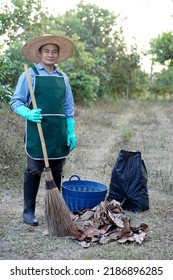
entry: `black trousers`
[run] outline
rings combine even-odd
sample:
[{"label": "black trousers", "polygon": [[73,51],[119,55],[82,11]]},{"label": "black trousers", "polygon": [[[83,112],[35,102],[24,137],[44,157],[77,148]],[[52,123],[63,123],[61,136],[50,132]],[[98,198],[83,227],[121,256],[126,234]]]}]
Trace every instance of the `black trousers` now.
[{"label": "black trousers", "polygon": [[[27,156],[27,162],[25,170],[25,172],[30,173],[34,175],[35,174],[40,174],[43,172],[45,165],[44,160],[35,160]],[[49,160],[49,164],[52,172],[54,173],[55,172],[59,174],[61,174],[63,170],[63,168],[65,164],[65,158],[61,158],[63,159],[51,160]]]},{"label": "black trousers", "polygon": [[[38,185],[38,178],[40,178],[43,171],[44,171],[45,165],[44,160],[35,160],[27,156],[27,162],[24,173],[25,175],[25,179],[27,185],[30,185],[30,177],[29,175],[34,175],[31,177],[35,178],[35,182],[36,180]],[[61,189],[61,179],[63,168],[65,164],[65,158],[60,159],[54,160],[49,160],[49,165],[51,169],[54,181],[59,190]],[[29,178],[27,179],[26,179],[27,177]],[[28,176],[27,175],[28,173]]]}]

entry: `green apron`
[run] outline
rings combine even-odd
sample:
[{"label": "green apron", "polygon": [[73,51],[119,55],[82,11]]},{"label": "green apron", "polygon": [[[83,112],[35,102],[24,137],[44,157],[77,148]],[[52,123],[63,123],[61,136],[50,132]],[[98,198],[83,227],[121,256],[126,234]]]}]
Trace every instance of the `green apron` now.
[{"label": "green apron", "polygon": [[[41,112],[43,118],[41,123],[45,140],[48,156],[49,159],[58,159],[67,157],[71,149],[67,145],[67,128],[66,124],[64,104],[65,92],[65,84],[63,76],[40,76],[37,70],[34,66],[33,69],[36,73],[35,80],[35,87],[34,92],[38,109],[39,108],[43,110]],[[32,158],[36,160],[43,159],[43,154],[39,135],[38,131],[37,124],[31,121],[27,120],[26,131],[26,136],[25,147],[27,155]],[[33,109],[32,102],[29,108]]]}]

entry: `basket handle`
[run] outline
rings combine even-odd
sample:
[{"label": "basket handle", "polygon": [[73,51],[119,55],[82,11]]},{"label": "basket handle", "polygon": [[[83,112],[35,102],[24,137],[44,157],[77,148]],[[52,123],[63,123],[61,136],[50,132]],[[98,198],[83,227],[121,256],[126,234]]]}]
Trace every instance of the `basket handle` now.
[{"label": "basket handle", "polygon": [[72,178],[77,177],[78,180],[80,180],[80,177],[77,175],[73,175],[69,178],[69,182]]}]

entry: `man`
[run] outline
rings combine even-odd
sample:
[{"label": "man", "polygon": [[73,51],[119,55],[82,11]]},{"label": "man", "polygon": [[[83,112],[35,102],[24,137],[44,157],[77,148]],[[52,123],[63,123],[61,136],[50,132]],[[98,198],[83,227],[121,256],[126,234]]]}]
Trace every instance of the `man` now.
[{"label": "man", "polygon": [[61,184],[61,174],[65,163],[65,159],[68,155],[76,146],[76,139],[74,129],[74,101],[71,89],[67,75],[54,66],[57,63],[63,61],[72,55],[74,50],[74,44],[68,39],[63,37],[51,35],[44,35],[33,39],[24,45],[22,49],[22,54],[29,60],[37,64],[29,69],[32,84],[38,108],[37,111],[33,109],[25,73],[22,73],[18,81],[17,86],[10,102],[12,110],[26,120],[25,143],[25,148],[27,156],[27,162],[24,174],[24,202],[23,219],[24,223],[35,226],[39,225],[35,214],[36,198],[40,182],[41,175],[44,169],[44,163],[42,150],[36,123],[41,122],[42,127],[48,153],[49,163],[56,185],[60,190]]}]

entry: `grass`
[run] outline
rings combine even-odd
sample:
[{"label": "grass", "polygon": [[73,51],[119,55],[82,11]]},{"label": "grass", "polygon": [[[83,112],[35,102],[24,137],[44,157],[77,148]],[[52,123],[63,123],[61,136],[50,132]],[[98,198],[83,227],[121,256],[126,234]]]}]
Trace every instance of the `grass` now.
[{"label": "grass", "polygon": [[117,259],[132,260],[137,259],[141,260],[146,259],[167,260],[173,258],[173,244],[172,233],[173,215],[172,205],[173,183],[173,161],[172,139],[173,131],[172,122],[173,116],[172,103],[167,101],[135,100],[120,100],[116,102],[109,101],[99,102],[90,107],[83,107],[77,106],[75,114],[76,125],[77,147],[67,159],[62,180],[68,180],[73,174],[77,174],[81,179],[99,181],[109,186],[113,166],[121,149],[135,151],[140,150],[148,172],[148,187],[150,202],[150,210],[145,212],[137,213],[126,212],[131,219],[132,226],[138,226],[142,223],[148,223],[147,240],[140,245],[132,243],[126,244],[118,244],[114,242],[104,245],[97,245],[85,250],[70,238],[55,238],[42,235],[45,229],[44,222],[44,176],[43,176],[37,199],[37,215],[40,222],[40,226],[32,230],[22,223],[23,196],[22,192],[23,172],[25,164],[25,156],[23,142],[23,136],[24,124],[22,119],[12,113],[8,107],[0,108],[0,119],[1,123],[0,130],[1,139],[0,155],[1,159],[0,168],[1,187],[0,232],[0,259],[65,259],[79,259],[83,260],[98,259]]},{"label": "grass", "polygon": [[130,126],[128,125],[130,124],[126,124],[122,126],[121,130],[122,140],[127,141],[128,141],[132,138],[133,132]]}]

